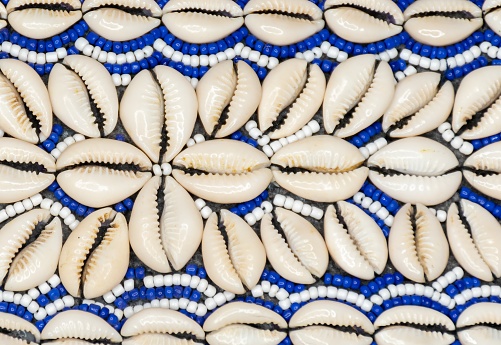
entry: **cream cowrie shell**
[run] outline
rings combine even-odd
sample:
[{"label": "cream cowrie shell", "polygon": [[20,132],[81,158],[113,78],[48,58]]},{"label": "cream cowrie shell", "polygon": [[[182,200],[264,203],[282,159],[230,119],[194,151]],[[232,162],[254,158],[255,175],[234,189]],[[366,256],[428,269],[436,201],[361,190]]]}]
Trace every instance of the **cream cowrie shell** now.
[{"label": "cream cowrie shell", "polygon": [[215,42],[224,38],[240,28],[244,22],[242,9],[234,2],[230,0],[170,0],[163,8],[163,15],[162,20],[167,29],[177,37],[186,42],[199,44]]},{"label": "cream cowrie shell", "polygon": [[56,164],[58,172],[57,181],[69,196],[81,203],[93,207],[101,207],[117,203],[138,191],[149,179],[152,175],[150,171],[152,167],[151,162],[140,150],[127,143],[109,139],[89,139],[71,145],[61,154]]},{"label": "cream cowrie shell", "polygon": [[271,214],[265,214],[261,222],[261,236],[266,252],[268,260],[274,269],[284,278],[298,284],[313,284],[316,280],[314,276],[319,277],[323,276],[327,268],[329,257],[326,245],[322,237],[312,224],[301,216],[291,211],[279,207],[275,209],[276,221]]},{"label": "cream cowrie shell", "polygon": [[454,89],[451,82],[447,81],[442,85],[440,85],[441,74],[433,72],[423,72],[406,77],[397,84],[394,97],[390,105],[383,116],[382,126],[384,131],[389,133],[390,137],[399,138],[421,135],[437,128],[446,121],[452,110],[454,99]]},{"label": "cream cowrie shell", "polygon": [[421,204],[414,205],[406,204],[399,211],[396,215],[390,231],[388,242],[388,248],[391,261],[394,267],[408,279],[421,283],[434,280],[440,276],[446,268],[449,257],[449,246],[441,225],[437,218],[428,208]]},{"label": "cream cowrie shell", "polygon": [[203,234],[202,247],[203,263],[209,277],[218,287],[235,294],[245,294],[245,288],[252,289],[259,281],[262,272],[266,263],[266,254],[265,249],[259,238],[252,228],[241,218],[227,210],[221,209],[220,216],[223,229],[224,228],[225,236],[223,236],[222,231],[219,227],[219,221],[217,213],[212,213],[206,223]]},{"label": "cream cowrie shell", "polygon": [[[147,345],[149,344],[156,345],[202,345],[203,343],[195,341],[196,340],[181,339],[173,335],[167,334],[149,333],[142,334],[126,339],[120,344],[125,345]],[[60,345],[66,345],[65,343]],[[67,345],[73,345],[72,343]],[[74,345],[80,345],[79,343]],[[86,343],[81,345],[87,345]],[[58,345],[57,343],[53,345]]]},{"label": "cream cowrie shell", "polygon": [[[3,286],[6,290],[15,291],[25,291],[35,287],[43,283],[55,273],[62,245],[62,234],[61,221],[57,217],[51,220],[51,215],[48,210],[34,209],[16,217],[2,227],[0,233],[0,282],[4,282]],[[36,239],[26,246],[26,244],[30,237],[36,235]],[[37,229],[43,227],[40,234]]]},{"label": "cream cowrie shell", "polygon": [[398,6],[392,0],[327,0],[324,5],[325,17],[328,26],[334,33],[344,39],[352,42],[365,44],[383,40],[389,37],[399,34],[402,30],[402,26],[404,22],[404,17],[402,12]]},{"label": "cream cowrie shell", "polygon": [[[167,334],[185,336],[195,338],[201,340],[205,339],[205,334],[202,328],[193,320],[177,311],[160,308],[147,308],[149,309],[144,309],[127,319],[121,330],[121,335],[124,337],[134,337],[129,339],[133,339],[138,336],[145,334]],[[181,340],[174,336],[172,340],[182,341]]]},{"label": "cream cowrie shell", "polygon": [[421,43],[433,46],[447,46],[458,42],[466,38],[483,25],[482,12],[473,2],[461,0],[443,0],[439,1],[431,0],[421,0],[413,3],[404,11],[404,17],[405,21],[404,28],[409,33],[412,38]]},{"label": "cream cowrie shell", "polygon": [[270,163],[266,155],[262,152],[245,143],[227,139],[217,139],[203,142],[187,148],[173,159],[173,177],[189,192],[205,200],[224,204],[244,202],[254,198],[267,188],[272,178],[272,174],[269,168]]},{"label": "cream cowrie shell", "polygon": [[487,0],[483,3],[482,10],[484,15],[484,19],[487,25],[496,33],[501,33],[501,1],[497,0]]},{"label": "cream cowrie shell", "polygon": [[160,25],[160,19],[154,17],[160,17],[162,12],[157,3],[153,0],[85,0],[82,6],[82,10],[84,19],[92,31],[105,38],[112,41],[125,41],[137,38],[147,33]]},{"label": "cream cowrie shell", "polygon": [[265,134],[268,134],[271,139],[279,139],[293,134],[299,130],[310,121],[321,106],[326,85],[325,76],[320,67],[314,64],[308,64],[305,60],[299,59],[289,59],[275,67],[268,75],[263,82],[262,95],[258,110],[259,129]]},{"label": "cream cowrie shell", "polygon": [[6,22],[7,16],[7,11],[3,3],[1,4],[0,5],[0,29],[2,29],[7,26],[7,20]]},{"label": "cream cowrie shell", "polygon": [[466,76],[461,82],[457,91],[452,116],[452,130],[464,139],[469,140],[484,138],[501,132],[501,66],[488,66],[474,71]]},{"label": "cream cowrie shell", "polygon": [[125,91],[120,104],[120,118],[125,129],[135,144],[139,148],[155,163],[168,163],[181,151],[188,141],[193,131],[197,115],[197,98],[192,86],[181,73],[169,67],[163,66],[158,66],[150,70],[144,70],[135,76]]},{"label": "cream cowrie shell", "polygon": [[376,61],[375,56],[369,54],[353,57],[343,62],[333,71],[328,82],[323,103],[323,120],[326,133],[335,135],[342,138],[352,136],[369,126],[380,118],[390,104],[394,94],[395,82],[391,68],[386,61]]},{"label": "cream cowrie shell", "polygon": [[452,252],[454,256],[463,269],[472,275],[486,281],[493,281],[493,275],[497,278],[501,277],[501,226],[495,218],[485,209],[481,206],[465,199],[461,199],[459,206],[455,203],[451,204],[448,211],[447,220],[447,235]]},{"label": "cream cowrie shell", "polygon": [[[35,326],[35,325],[24,319],[15,315],[7,313],[0,313],[0,327],[4,333],[12,333],[12,335],[0,333],[0,343],[7,345],[23,345],[34,344],[34,342],[40,342],[40,334],[39,330]],[[13,335],[17,337],[11,336]]]},{"label": "cream cowrie shell", "polygon": [[140,260],[149,267],[160,273],[167,273],[171,271],[170,263],[176,272],[186,265],[198,248],[202,239],[203,223],[200,213],[191,197],[172,177],[168,176],[163,179],[155,175],[146,183],[137,196],[131,214],[129,224],[129,236],[131,247]]},{"label": "cream cowrie shell", "polygon": [[[262,306],[241,302],[232,302],[221,307],[214,311],[206,320],[203,326],[205,332],[208,332],[207,337],[207,341],[210,345],[225,344],[236,344],[249,345],[253,344],[276,345],[282,341],[286,336],[285,329],[288,327],[286,321],[277,313]],[[270,325],[270,327],[262,328],[260,326],[266,324]]]},{"label": "cream cowrie shell", "polygon": [[358,149],[346,141],[336,137],[324,135],[319,135],[306,138],[288,145],[277,152],[271,159],[275,181],[282,187],[295,194],[306,199],[321,202],[334,202],[346,199],[354,195],[362,186],[368,175],[368,169],[362,166],[364,158]]},{"label": "cream cowrie shell", "polygon": [[420,203],[427,206],[441,203],[449,199],[457,190],[461,182],[462,176],[461,171],[455,171],[459,164],[457,158],[448,148],[433,140],[422,137],[412,137],[394,141],[377,152],[368,159],[369,177],[375,186],[390,196],[402,202],[415,204]]},{"label": "cream cowrie shell", "polygon": [[475,345],[479,344],[486,345],[497,345],[501,340],[501,333],[497,328],[501,323],[500,314],[501,316],[501,307],[498,303],[484,302],[480,302],[469,307],[461,313],[456,323],[458,338],[463,345]]},{"label": "cream cowrie shell", "polygon": [[104,320],[97,315],[79,310],[69,310],[60,312],[56,315],[47,323],[42,331],[41,336],[41,340],[70,339],[78,339],[94,341],[97,340],[104,340],[110,342],[121,342],[122,338],[118,332]]},{"label": "cream cowrie shell", "polygon": [[250,66],[244,61],[240,61],[235,64],[231,61],[224,61],[211,68],[202,78],[197,85],[196,91],[199,106],[198,112],[205,130],[209,135],[218,138],[226,137],[243,127],[256,110],[261,99],[261,85],[258,76]]},{"label": "cream cowrie shell", "polygon": [[11,59],[0,60],[0,129],[13,137],[29,142],[33,144],[38,144],[40,136],[47,138],[51,134],[53,121],[51,104],[47,90],[41,78],[32,68],[22,61]]},{"label": "cream cowrie shell", "polygon": [[[429,308],[418,306],[398,306],[387,310],[380,314],[374,323],[374,325],[377,331],[375,337],[377,344],[386,345],[392,345],[396,343],[407,343],[411,338],[413,344],[427,344],[446,345],[451,344],[455,340],[454,336],[448,333],[455,330],[454,323],[445,315],[435,310]],[[420,327],[426,327],[435,328],[436,330],[432,330],[420,329]],[[413,325],[417,326],[414,329]]]},{"label": "cream cowrie shell", "polygon": [[6,9],[8,13],[8,21],[15,31],[26,37],[34,39],[45,39],[61,33],[68,29],[82,18],[81,5],[80,1],[76,0],[13,0],[8,3]]},{"label": "cream cowrie shell", "polygon": [[28,198],[48,187],[54,181],[55,177],[52,173],[56,172],[56,166],[54,158],[43,150],[36,146],[20,140],[12,138],[0,138],[0,203],[11,203]]},{"label": "cream cowrie shell", "polygon": [[388,250],[385,237],[377,224],[362,210],[358,207],[343,201],[339,201],[333,205],[329,205],[325,213],[324,220],[324,231],[325,241],[330,254],[336,264],[348,273],[364,280],[369,280],[375,278],[375,273],[381,274],[385,268],[388,257]]},{"label": "cream cowrie shell", "polygon": [[[372,343],[372,339],[369,335],[374,334],[374,327],[368,318],[359,311],[348,305],[339,302],[326,300],[314,301],[303,306],[293,315],[289,322],[290,337],[294,345],[346,344],[357,345],[368,345]],[[353,332],[344,331],[344,329],[353,329]],[[341,330],[337,329],[338,326]]]},{"label": "cream cowrie shell", "polygon": [[463,164],[463,174],[468,182],[476,189],[489,196],[496,199],[501,200],[501,142],[497,142],[486,146],[471,155]]},{"label": "cream cowrie shell", "polygon": [[129,260],[129,238],[126,220],[123,214],[117,213],[110,208],[105,208],[93,212],[82,221],[66,240],[62,249],[59,261],[59,272],[61,281],[68,292],[73,296],[78,297],[82,296],[89,299],[98,297],[109,291],[119,283],[127,271]]},{"label": "cream cowrie shell", "polygon": [[114,130],[118,120],[118,97],[111,77],[103,65],[92,58],[80,55],[66,56],[61,64],[56,64],[49,75],[48,88],[54,113],[63,123],[75,131],[89,137],[107,136]]}]

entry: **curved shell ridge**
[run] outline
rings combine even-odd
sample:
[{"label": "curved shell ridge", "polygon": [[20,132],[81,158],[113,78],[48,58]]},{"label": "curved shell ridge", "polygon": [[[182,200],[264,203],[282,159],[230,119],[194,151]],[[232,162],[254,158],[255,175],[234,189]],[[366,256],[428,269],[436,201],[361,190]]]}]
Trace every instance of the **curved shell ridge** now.
[{"label": "curved shell ridge", "polygon": [[244,14],[248,14],[252,12],[255,12],[267,10],[274,10],[279,12],[292,13],[302,14],[311,16],[314,20],[318,20],[322,18],[322,11],[317,6],[312,3],[302,1],[298,0],[282,1],[278,0],[259,0],[255,1],[251,1],[245,6],[244,10]]}]

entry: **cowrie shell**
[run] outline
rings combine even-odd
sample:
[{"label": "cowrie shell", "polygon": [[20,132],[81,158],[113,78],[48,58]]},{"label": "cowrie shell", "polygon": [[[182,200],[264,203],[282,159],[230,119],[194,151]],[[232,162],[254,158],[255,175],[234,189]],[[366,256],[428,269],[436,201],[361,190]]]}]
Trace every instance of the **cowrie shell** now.
[{"label": "cowrie shell", "polygon": [[395,82],[392,70],[386,61],[377,62],[374,55],[360,55],[349,59],[340,64],[332,73],[326,89],[323,105],[323,118],[325,131],[329,134],[333,133],[337,136],[343,138],[351,136],[361,131],[379,119],[390,104],[394,94]]},{"label": "cowrie shell", "polygon": [[[455,330],[454,323],[445,315],[435,310],[429,308],[418,306],[397,306],[385,311],[378,317],[374,323],[376,330],[380,329],[376,334],[375,339],[378,345],[409,344],[419,344],[448,345],[455,341],[454,336],[445,332],[450,332]],[[417,328],[413,328],[413,325],[428,327],[440,327],[436,330],[430,331]]]},{"label": "cowrie shell", "polygon": [[121,335],[124,337],[134,337],[145,334],[157,334],[186,335],[195,337],[200,340],[205,339],[205,334],[202,328],[193,320],[179,312],[161,308],[147,308],[149,309],[144,309],[128,318],[121,330]]},{"label": "cowrie shell", "polygon": [[1,4],[0,5],[0,29],[2,29],[7,26],[7,20],[6,22],[7,16],[7,11],[3,3]]},{"label": "cowrie shell", "polygon": [[302,0],[250,0],[244,8],[245,22],[246,26],[252,34],[262,41],[270,44],[282,46],[293,44],[303,40],[313,35],[323,29],[325,24],[322,18],[322,11],[313,2]]},{"label": "cowrie shell", "polygon": [[13,137],[35,144],[39,143],[39,137],[47,138],[50,134],[52,129],[52,111],[49,96],[46,88],[41,78],[32,68],[22,61],[11,59],[0,60],[0,129]]},{"label": "cowrie shell", "polygon": [[245,61],[240,61],[235,64],[231,61],[224,61],[214,66],[202,77],[197,86],[196,91],[199,107],[199,115],[205,130],[208,134],[217,138],[222,138],[230,135],[235,132],[244,125],[255,112],[261,100],[261,85],[258,77],[251,67]]},{"label": "cowrie shell", "polygon": [[[61,340],[57,340],[46,342],[44,342],[44,345],[97,345],[107,345],[104,343],[92,343],[84,340],[76,339],[63,339]],[[124,345],[127,343],[123,342],[121,343]]]},{"label": "cowrie shell", "polygon": [[413,3],[404,11],[404,17],[405,21],[404,28],[409,33],[412,38],[421,43],[433,46],[445,46],[456,43],[466,38],[483,25],[482,12],[473,2],[461,0],[443,0],[439,1],[431,0],[421,0]]},{"label": "cowrie shell", "polygon": [[501,320],[499,316],[501,313],[501,307],[498,303],[481,302],[468,307],[465,311],[461,313],[456,323],[458,330],[457,334],[461,344],[468,345],[475,345],[479,344],[486,345],[496,345],[500,343],[501,339],[501,332],[494,327],[501,325]]},{"label": "cowrie shell", "polygon": [[227,139],[218,139],[216,140],[206,141],[190,147],[181,152],[173,161],[173,176],[187,191],[203,199],[218,203],[226,204],[244,202],[254,198],[267,188],[272,178],[272,174],[269,168],[270,163],[266,155],[262,152],[245,143]]},{"label": "cowrie shell", "polygon": [[420,203],[427,206],[441,203],[449,199],[457,190],[461,182],[462,176],[461,171],[451,171],[458,167],[459,162],[455,156],[448,148],[433,140],[422,137],[412,137],[398,140],[389,144],[370,157],[368,161],[369,177],[374,185],[390,196],[402,202],[415,204]]},{"label": "cowrie shell", "polygon": [[121,345],[200,345],[204,343],[202,343],[187,339],[181,339],[169,334],[142,334],[124,340]]},{"label": "cowrie shell", "polygon": [[[56,270],[60,252],[62,245],[62,232],[61,223],[58,217],[49,222],[51,216],[49,210],[35,209],[18,216],[3,226],[0,232],[0,282],[4,280],[4,289],[12,291],[25,291],[37,286],[48,280],[52,276]],[[40,227],[42,223],[46,223],[43,229],[34,241],[25,246],[37,226]]]},{"label": "cowrie shell", "polygon": [[275,209],[276,221],[272,219],[272,214],[265,214],[261,222],[261,236],[266,252],[269,261],[272,266],[282,277],[295,283],[304,284],[313,284],[316,280],[313,276],[319,277],[323,276],[328,266],[329,256],[325,243],[321,235],[310,222],[294,212],[279,207]]},{"label": "cowrie shell", "polygon": [[76,0],[13,0],[8,2],[6,9],[8,13],[8,21],[15,31],[27,37],[34,39],[45,39],[61,33],[69,28],[82,18],[81,5],[80,1]]},{"label": "cowrie shell", "polygon": [[0,327],[4,333],[14,332],[20,335],[23,334],[22,338],[16,338],[7,334],[0,333],[0,340],[2,344],[9,345],[38,345],[33,342],[40,342],[40,334],[39,330],[35,326],[35,325],[22,318],[15,315],[4,312],[0,314]]},{"label": "cowrie shell", "polygon": [[[236,301],[225,305],[215,310],[206,320],[203,326],[205,332],[211,332],[207,334],[207,342],[211,345],[234,344],[249,344],[275,345],[279,343],[286,337],[286,333],[280,330],[287,329],[287,323],[280,315],[271,310],[259,305]],[[258,325],[271,324],[273,329],[261,329]]]},{"label": "cowrie shell", "polygon": [[177,37],[186,42],[199,44],[215,42],[224,38],[240,28],[244,22],[242,9],[234,2],[230,0],[170,0],[164,7],[162,20],[167,29]]},{"label": "cowrie shell", "polygon": [[321,106],[326,85],[325,76],[320,67],[314,64],[308,64],[305,60],[299,59],[290,59],[280,64],[271,71],[265,79],[263,83],[263,95],[258,110],[259,129],[263,132],[269,135],[271,139],[277,139],[291,135],[302,128],[309,121],[310,121]]},{"label": "cowrie shell", "polygon": [[66,339],[78,339],[94,341],[95,340],[106,340],[109,342],[121,342],[122,338],[119,333],[104,320],[97,315],[79,310],[67,310],[56,314],[45,326],[41,334],[41,340]]},{"label": "cowrie shell", "polygon": [[[289,322],[290,333],[290,337],[294,345],[344,344],[361,345],[368,345],[372,343],[372,339],[369,335],[374,334],[374,327],[368,318],[359,311],[348,305],[334,301],[323,300],[309,303],[300,308],[292,317]],[[340,327],[360,330],[367,335],[358,334],[354,332],[348,332],[336,329],[336,327]],[[321,338],[327,336],[330,338]]]},{"label": "cowrie shell", "polygon": [[[87,299],[99,297],[117,285],[124,276],[127,270],[129,259],[129,241],[127,225],[124,215],[116,212],[109,208],[105,208],[93,212],[83,220],[70,235],[63,246],[59,260],[59,272],[62,283],[68,292],[73,296],[78,297],[82,296]],[[97,246],[97,236],[102,232],[103,238]]]},{"label": "cowrie shell", "polygon": [[138,149],[127,143],[109,139],[90,139],[75,143],[67,148],[58,159],[56,166],[58,171],[57,182],[69,196],[81,203],[93,207],[100,207],[116,203],[126,198],[139,190],[151,178],[152,172],[146,172],[152,168],[150,160]]},{"label": "cowrie shell", "polygon": [[64,58],[63,62],[55,65],[49,75],[48,88],[54,113],[63,123],[75,131],[89,137],[108,136],[114,129],[118,120],[118,97],[111,77],[103,65],[92,58],[80,55],[72,55]]},{"label": "cowrie shell", "polygon": [[483,3],[482,10],[484,14],[484,19],[487,25],[496,33],[501,33],[501,1],[497,0],[487,0]]},{"label": "cowrie shell", "polygon": [[125,91],[120,104],[120,118],[125,129],[135,144],[155,163],[168,163],[181,151],[191,136],[197,116],[197,98],[192,86],[181,73],[169,67],[163,66],[158,66],[150,70],[144,70],[137,74]]},{"label": "cowrie shell", "polygon": [[52,156],[36,146],[20,140],[11,138],[0,138],[0,203],[10,203],[25,199],[45,189],[54,181],[55,177],[52,173],[56,170],[55,160]]},{"label": "cowrie shell", "polygon": [[324,135],[319,135],[301,140],[288,145],[280,150],[272,157],[271,162],[274,166],[273,171],[274,178],[279,185],[292,193],[309,200],[320,202],[334,202],[346,199],[354,195],[362,186],[368,175],[368,169],[362,166],[364,158],[356,147],[340,138]]},{"label": "cowrie shell", "polygon": [[462,199],[460,202],[460,210],[456,203],[451,204],[448,211],[447,222],[447,235],[451,249],[457,261],[468,273],[485,281],[493,281],[493,275],[498,278],[501,277],[501,226],[494,217],[488,211],[478,204]]},{"label": "cowrie shell", "polygon": [[84,19],[92,31],[105,38],[112,41],[125,41],[137,38],[147,33],[160,25],[160,19],[154,17],[160,17],[162,12],[157,3],[153,0],[85,0],[82,6],[82,10]]},{"label": "cowrie shell", "polygon": [[474,71],[466,76],[462,81],[457,91],[453,110],[452,123],[452,129],[464,139],[469,140],[484,138],[501,132],[501,67],[497,66],[489,66]]},{"label": "cowrie shell", "polygon": [[398,34],[402,31],[402,27],[404,20],[403,14],[397,5],[390,0],[327,0],[324,6],[325,18],[330,29],[337,35],[348,41],[365,44],[379,41]]},{"label": "cowrie shell", "polygon": [[405,204],[396,215],[389,235],[388,246],[391,261],[394,267],[407,278],[413,281],[422,283],[434,280],[439,277],[446,267],[449,259],[449,250],[448,243],[440,223],[436,217],[428,208],[421,204],[413,205],[409,204]]},{"label": "cowrie shell", "polygon": [[474,188],[491,197],[500,200],[501,198],[501,143],[497,142],[486,146],[471,155],[463,164],[463,173],[466,179]]},{"label": "cowrie shell", "polygon": [[385,237],[377,224],[363,211],[356,206],[343,201],[340,201],[333,205],[329,205],[325,213],[324,220],[324,234],[327,247],[332,258],[336,264],[349,274],[365,280],[369,280],[375,277],[374,273],[381,274],[385,268],[388,257],[388,251]]},{"label": "cowrie shell", "polygon": [[[167,273],[171,271],[170,263],[176,271],[181,269],[195,253],[201,243],[203,228],[203,222],[199,211],[190,195],[171,177],[167,177],[163,180],[157,176],[153,176],[145,185],[139,193],[133,207],[129,224],[129,235],[131,247],[140,260],[149,267],[160,273]],[[160,196],[160,204],[157,203]]]},{"label": "cowrie shell", "polygon": [[454,99],[454,89],[451,82],[447,81],[440,87],[441,74],[433,72],[423,72],[407,77],[397,84],[394,97],[389,107],[386,111],[383,117],[382,126],[384,131],[389,133],[390,137],[397,138],[415,136],[423,134],[438,128],[442,123],[446,121],[452,110]]},{"label": "cowrie shell", "polygon": [[262,272],[266,263],[266,254],[265,249],[259,238],[252,228],[241,218],[227,210],[223,209],[220,212],[222,222],[227,240],[223,237],[222,230],[219,229],[219,221],[216,213],[212,213],[206,223],[203,235],[202,246],[203,263],[209,277],[218,287],[236,294],[244,294],[245,290],[244,285],[248,289],[252,289],[259,281]]}]

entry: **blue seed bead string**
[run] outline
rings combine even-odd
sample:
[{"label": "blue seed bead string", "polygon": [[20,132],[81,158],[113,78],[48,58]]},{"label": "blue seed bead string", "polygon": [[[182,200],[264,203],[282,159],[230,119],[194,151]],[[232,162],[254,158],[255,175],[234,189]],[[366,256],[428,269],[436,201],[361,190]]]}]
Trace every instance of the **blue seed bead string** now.
[{"label": "blue seed bead string", "polygon": [[[497,142],[501,140],[501,133],[500,133],[481,139],[476,139],[471,141],[472,146],[473,144],[474,151],[476,151],[490,144]],[[501,65],[501,60],[492,60],[494,66],[494,61],[499,61],[499,65]]]},{"label": "blue seed bead string", "polygon": [[57,142],[58,144],[60,138],[64,131],[64,129],[61,125],[57,124],[54,124],[51,133],[47,139],[38,146],[43,149],[47,152],[49,153],[54,149],[56,148]]},{"label": "blue seed bead string", "polygon": [[238,204],[238,205],[230,209],[231,212],[237,215],[242,217],[249,213],[251,213],[256,207],[260,207],[263,202],[264,201],[268,199],[269,195],[268,191],[264,190],[260,195],[253,199],[247,202]]},{"label": "blue seed bead string", "polygon": [[347,140],[349,142],[358,148],[362,147],[363,146],[367,143],[375,136],[381,133],[382,133],[382,125],[380,122],[376,122],[371,125],[354,136]]},{"label": "blue seed bead string", "polygon": [[248,144],[256,148],[259,146],[256,140],[253,139],[244,135],[241,131],[237,131],[230,136],[230,139],[237,140]]},{"label": "blue seed bead string", "polygon": [[472,202],[479,204],[492,214],[497,220],[501,219],[501,205],[495,203],[489,200],[485,197],[475,193],[466,187],[462,187],[459,194],[462,199],[466,199]]},{"label": "blue seed bead string", "polygon": [[467,75],[473,71],[481,67],[487,66],[488,62],[487,58],[483,57],[485,56],[480,56],[480,57],[470,63],[468,63],[460,67],[459,66],[452,69],[448,69],[444,72],[445,74],[446,79],[451,81],[457,79],[458,79]]}]

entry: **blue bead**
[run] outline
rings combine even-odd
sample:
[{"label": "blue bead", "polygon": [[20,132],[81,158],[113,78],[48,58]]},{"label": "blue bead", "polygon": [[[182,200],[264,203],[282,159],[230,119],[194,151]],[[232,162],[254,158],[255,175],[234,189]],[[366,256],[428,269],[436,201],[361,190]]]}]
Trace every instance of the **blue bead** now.
[{"label": "blue bead", "polygon": [[378,284],[380,290],[381,289],[382,289],[386,287],[385,281],[382,277],[378,277],[373,280]]},{"label": "blue bead", "polygon": [[333,278],[331,274],[330,273],[326,273],[324,276],[324,284],[329,285],[333,284],[332,283],[332,278]]},{"label": "blue bead", "polygon": [[17,317],[22,317],[26,311],[26,308],[21,305],[20,305],[16,307],[15,315],[19,316]]},{"label": "blue bead", "polygon": [[68,295],[68,293],[65,288],[62,284],[59,284],[57,287],[57,288],[59,291],[60,296],[62,297]]},{"label": "blue bead", "polygon": [[273,302],[269,301],[265,301],[263,306],[268,309],[273,310],[274,305]]},{"label": "blue bead", "polygon": [[193,290],[193,291],[190,297],[190,300],[197,302],[201,299],[201,293],[198,291],[197,290]]},{"label": "blue bead", "polygon": [[33,314],[28,311],[25,311],[23,315],[22,314],[22,318],[28,321],[28,322],[32,322],[33,318]]},{"label": "blue bead", "polygon": [[337,274],[336,273],[333,277],[332,284],[333,285],[338,287],[342,285],[343,279],[343,277],[341,275]]},{"label": "blue bead", "polygon": [[394,305],[393,300],[385,300],[382,305],[385,310],[387,310],[393,307]]},{"label": "blue bead", "polygon": [[394,284],[395,280],[393,274],[386,273],[383,277],[384,280],[386,285]]},{"label": "blue bead", "polygon": [[380,198],[380,200],[379,200],[382,205],[386,207],[393,201],[389,196],[384,193],[383,193]]},{"label": "blue bead", "polygon": [[56,146],[56,145],[53,141],[49,140],[47,140],[42,143],[43,148],[48,152],[51,152]]},{"label": "blue bead", "polygon": [[352,278],[348,276],[345,276],[343,279],[342,284],[343,288],[347,289],[351,287],[352,282]]},{"label": "blue bead", "polygon": [[397,297],[392,300],[393,304],[394,307],[399,306],[403,304],[403,301],[401,297]]},{"label": "blue bead", "polygon": [[402,304],[405,305],[411,305],[412,303],[411,297],[409,296],[402,296]]},{"label": "blue bead", "polygon": [[99,314],[101,308],[96,304],[90,304],[88,310],[91,313],[97,315]]},{"label": "blue bead", "polygon": [[390,213],[395,212],[399,209],[399,203],[395,200],[394,200],[388,205],[387,209]]},{"label": "blue bead", "polygon": [[396,285],[400,284],[404,282],[404,278],[402,274],[398,272],[395,272],[394,275],[395,281],[395,285]]},{"label": "blue bead", "polygon": [[54,301],[60,298],[61,297],[58,289],[56,288],[52,288],[47,294],[50,300],[53,301]]},{"label": "blue bead", "polygon": [[108,317],[110,313],[108,308],[102,307],[104,308],[100,308],[99,314],[98,314],[100,318],[105,319],[105,321]]},{"label": "blue bead", "polygon": [[368,286],[364,285],[360,287],[360,292],[367,298],[369,298],[371,295],[372,294]]},{"label": "blue bead", "polygon": [[143,279],[145,276],[145,268],[140,266],[135,268],[135,278],[138,279]]},{"label": "blue bead", "polygon": [[383,312],[383,308],[381,306],[377,305],[373,305],[371,312],[375,314],[374,315],[378,316]]},{"label": "blue bead", "polygon": [[167,288],[166,286],[164,290],[165,298],[170,299],[172,299],[173,298],[174,290],[172,287],[168,286]]},{"label": "blue bead", "polygon": [[265,271],[264,269],[261,275],[261,280],[268,280],[269,275],[270,273],[269,271],[265,269]]},{"label": "blue bead", "polygon": [[119,321],[117,316],[113,314],[110,314],[108,318],[107,317],[107,322],[111,325],[113,326],[117,324],[118,324]]},{"label": "blue bead", "polygon": [[200,267],[199,266],[198,272],[198,276],[202,279],[208,278],[207,277],[207,273],[205,269],[206,268]]},{"label": "blue bead", "polygon": [[[155,299],[155,289],[153,288],[147,288],[146,291],[146,299],[151,300]],[[181,296],[177,297],[178,298]]]},{"label": "blue bead", "polygon": [[290,293],[294,293],[293,292],[295,288],[295,287],[294,283],[287,281],[285,286],[285,290]]},{"label": "blue bead", "polygon": [[248,303],[253,303],[255,302],[255,298],[252,296],[248,296],[245,298],[245,302]]},{"label": "blue bead", "polygon": [[192,289],[188,286],[186,287],[185,287],[182,294],[183,298],[189,299],[190,296],[192,292]]},{"label": "blue bead", "polygon": [[269,273],[268,280],[271,282],[269,283],[275,284],[278,280],[280,277],[277,272],[272,271]]}]

